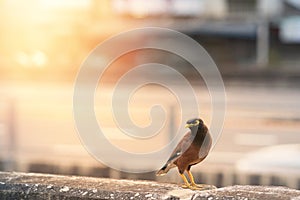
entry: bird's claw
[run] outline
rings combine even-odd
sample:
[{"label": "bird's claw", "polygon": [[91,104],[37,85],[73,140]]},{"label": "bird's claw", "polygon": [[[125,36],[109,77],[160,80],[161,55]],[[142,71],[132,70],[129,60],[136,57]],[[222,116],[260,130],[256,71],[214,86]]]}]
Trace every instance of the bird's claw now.
[{"label": "bird's claw", "polygon": [[217,187],[213,185],[201,184],[191,184],[191,187],[195,188],[195,190],[205,190],[216,189]]},{"label": "bird's claw", "polygon": [[190,189],[191,185],[183,184],[181,187],[185,189]]},{"label": "bird's claw", "polygon": [[185,189],[198,190],[197,188],[189,184],[187,185],[188,184],[183,184],[181,187]]},{"label": "bird's claw", "polygon": [[183,186],[182,184],[182,188],[186,189],[197,190],[206,190],[215,189],[217,188],[213,185],[199,184],[194,184],[188,185],[184,184]]}]

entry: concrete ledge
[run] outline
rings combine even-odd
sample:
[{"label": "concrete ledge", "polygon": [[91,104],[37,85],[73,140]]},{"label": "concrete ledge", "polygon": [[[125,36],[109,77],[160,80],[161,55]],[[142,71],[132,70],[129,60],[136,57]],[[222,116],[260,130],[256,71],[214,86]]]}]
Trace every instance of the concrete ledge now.
[{"label": "concrete ledge", "polygon": [[183,189],[176,184],[160,183],[148,181],[143,181],[121,180],[85,177],[65,176],[25,173],[16,173],[0,172],[0,199],[61,199],[65,200],[74,199],[83,200],[90,199],[157,199],[167,199],[171,200],[182,199],[205,200],[213,200],[217,199],[222,200],[253,200],[300,200],[300,191],[283,187],[240,186],[233,186],[207,191],[192,191],[187,189]]},{"label": "concrete ledge", "polygon": [[193,200],[249,200],[300,200],[300,192],[299,190],[291,189],[285,187],[263,186],[250,186],[244,185],[246,186],[233,186],[222,188],[216,189],[218,190],[213,190],[206,192],[204,191],[194,195]]}]

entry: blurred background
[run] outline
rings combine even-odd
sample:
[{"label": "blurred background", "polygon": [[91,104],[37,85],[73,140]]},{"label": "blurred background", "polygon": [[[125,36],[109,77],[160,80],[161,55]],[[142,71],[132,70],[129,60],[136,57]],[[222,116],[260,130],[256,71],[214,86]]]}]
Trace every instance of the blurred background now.
[{"label": "blurred background", "polygon": [[[206,161],[193,168],[197,182],[214,184],[218,187],[235,184],[270,185],[283,185],[300,189],[300,28],[300,2],[296,0],[156,0],[149,1],[131,0],[30,0],[22,2],[15,0],[0,0],[0,170],[81,175],[104,177],[138,179],[179,182],[180,178],[175,170],[162,178],[155,177],[155,173],[133,174],[113,170],[96,161],[82,146],[74,125],[72,109],[72,99],[74,82],[81,64],[95,46],[114,34],[134,28],[153,26],[174,29],[190,36],[205,48],[217,64],[225,83],[227,98],[227,112],[222,136]],[[113,143],[129,151],[144,152],[151,151],[162,146],[169,141],[181,121],[172,106],[176,100],[165,96],[165,91],[155,85],[141,92],[132,102],[137,102],[135,119],[139,125],[146,125],[150,121],[143,113],[149,106],[149,101],[161,101],[171,108],[167,114],[170,120],[157,139],[158,143],[144,146],[120,136],[113,125],[113,121],[105,118],[111,114],[109,109],[104,112],[98,112],[98,120],[105,119],[104,126],[109,131],[114,132],[111,137]],[[153,61],[170,65],[192,80],[197,79],[186,62],[177,57],[166,52],[151,52],[135,52],[119,59],[109,71],[102,81],[109,88],[101,94],[110,96],[109,89],[126,70],[141,63]],[[203,118],[210,124],[210,99],[203,82],[195,84],[204,94],[200,100],[203,105]],[[95,67],[99,67],[106,60],[106,54],[94,58]],[[94,110],[106,108],[99,97]],[[157,99],[148,98],[150,91],[157,94]],[[163,73],[157,76],[163,76],[175,82],[171,76]],[[143,43],[148,40],[137,38],[137,42]],[[92,67],[90,73],[94,73]]]}]

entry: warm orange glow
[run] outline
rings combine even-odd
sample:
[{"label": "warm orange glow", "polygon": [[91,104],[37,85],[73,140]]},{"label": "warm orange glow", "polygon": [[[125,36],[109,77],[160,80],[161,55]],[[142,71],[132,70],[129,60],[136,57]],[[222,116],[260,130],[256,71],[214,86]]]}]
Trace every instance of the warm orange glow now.
[{"label": "warm orange glow", "polygon": [[23,67],[28,68],[33,68],[35,67],[40,68],[45,67],[46,64],[48,60],[46,55],[41,51],[37,51],[30,54],[28,54],[24,52],[18,52],[15,57],[17,63]]},{"label": "warm orange glow", "polygon": [[43,52],[39,51],[38,51],[34,53],[31,58],[33,63],[36,67],[44,67],[47,61],[47,57],[46,56]]},{"label": "warm orange glow", "polygon": [[16,60],[20,65],[25,67],[30,65],[30,59],[27,54],[26,54],[23,52],[19,52],[18,54],[17,52],[16,59]]},{"label": "warm orange glow", "polygon": [[148,9],[146,5],[145,6],[145,1],[135,0],[130,4],[130,10],[133,16],[137,18],[141,18],[146,17],[148,13],[147,9]]},{"label": "warm orange glow", "polygon": [[39,2],[41,6],[48,8],[64,8],[81,7],[86,7],[90,5],[91,1],[92,0],[62,0],[40,0]]},{"label": "warm orange glow", "polygon": [[[49,70],[58,73],[64,73],[69,70],[73,70],[74,62],[79,66],[83,58],[86,54],[94,45],[87,46],[83,39],[88,37],[89,30],[84,27],[91,22],[93,16],[90,11],[92,11],[91,0],[78,0],[74,1],[70,0],[63,1],[57,0],[41,0],[39,1],[31,0],[25,2],[11,1],[5,1],[0,9],[0,15],[2,31],[0,38],[0,54],[5,55],[3,62],[7,64],[0,66],[0,73],[7,78],[14,77],[27,79],[31,79],[33,74],[38,72],[42,77],[43,73],[47,76]],[[1,68],[2,66],[6,69]]]}]

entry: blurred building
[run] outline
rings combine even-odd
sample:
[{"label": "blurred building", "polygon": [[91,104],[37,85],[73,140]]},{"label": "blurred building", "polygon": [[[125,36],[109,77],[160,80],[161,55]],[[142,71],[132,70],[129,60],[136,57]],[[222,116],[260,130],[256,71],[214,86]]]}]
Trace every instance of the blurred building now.
[{"label": "blurred building", "polygon": [[[0,0],[0,81],[32,81],[73,81],[80,66],[91,50],[110,36],[129,29],[150,26],[166,27],[183,32],[199,42],[205,48],[215,61],[224,77],[247,77],[253,75],[259,75],[264,79],[271,75],[294,77],[299,78],[300,73],[299,65],[300,61],[300,5],[298,0],[166,0],[154,0],[150,1],[132,0],[51,0],[30,0],[22,2],[15,0]],[[5,100],[0,105],[0,146],[7,151],[1,151],[0,169],[9,170],[14,164],[12,159],[16,146],[13,138],[16,131],[14,108],[19,109],[18,105]],[[48,108],[43,117],[37,111],[36,115],[51,130],[51,125],[69,128],[73,126],[65,123],[62,118],[55,119],[63,113],[69,113],[70,99],[65,89],[52,99],[47,97],[48,91],[40,92],[51,88],[54,94],[58,88],[38,87],[37,92],[31,92],[45,97],[37,100],[39,108]],[[87,173],[82,172],[82,163],[77,163],[69,169],[52,163],[47,156],[42,155],[50,164],[38,161],[32,162],[32,152],[39,152],[32,146],[33,150],[26,159],[28,163],[22,168],[34,172],[66,173],[105,176],[110,176],[118,178],[137,177],[123,173],[121,175],[109,169],[105,169],[101,172],[97,167]],[[119,59],[119,64],[124,68],[135,66],[141,62],[168,61],[168,65],[177,67],[182,72],[191,76],[190,72],[181,68],[186,67],[187,63],[178,61],[175,55],[157,53],[148,51],[141,54],[133,53],[125,58]],[[208,172],[198,174],[201,180],[206,180],[210,183],[227,185],[241,183],[248,183],[247,180],[237,181],[241,176],[234,171],[229,171],[214,166],[217,170],[209,166]],[[36,107],[35,101],[31,102],[30,90],[22,114],[18,113],[17,119],[27,125],[26,119]],[[61,155],[63,151],[70,152],[78,157],[78,153],[70,141],[70,145],[55,147],[48,152],[56,159],[68,155]],[[105,55],[101,55],[92,59],[96,67],[104,63]],[[28,127],[23,125],[27,130],[36,129],[36,117],[28,120],[33,125]],[[66,99],[63,106],[53,109],[50,105],[62,103],[60,98]],[[294,181],[288,186],[300,188],[297,176]],[[249,99],[254,97],[250,95],[240,101],[247,104]],[[248,180],[252,183],[260,184],[254,176]],[[154,173],[139,176],[154,179]],[[52,113],[53,121],[49,122],[52,111],[59,110],[59,114]],[[267,102],[258,108],[269,106],[273,111],[273,107]],[[259,103],[261,103],[259,98],[269,100],[267,96],[257,96]],[[289,111],[297,109],[288,105]],[[25,96],[27,91],[19,93]],[[6,106],[11,110],[5,111]],[[254,108],[250,106],[245,110]]]},{"label": "blurred building", "polygon": [[0,46],[0,62],[1,78],[24,79],[63,79],[73,79],[82,61],[95,46],[108,37],[119,32],[133,28],[148,26],[157,26],[171,28],[186,33],[198,41],[206,48],[222,71],[226,74],[246,70],[283,68],[294,73],[295,67],[300,58],[296,55],[299,50],[299,16],[300,10],[298,1],[292,0],[192,0],[183,1],[177,0],[156,0],[151,2],[135,0],[109,0],[102,1],[92,0],[68,1],[61,2],[57,1],[40,1],[32,0],[22,3],[15,1],[1,0],[0,5],[0,21],[1,27]]}]

